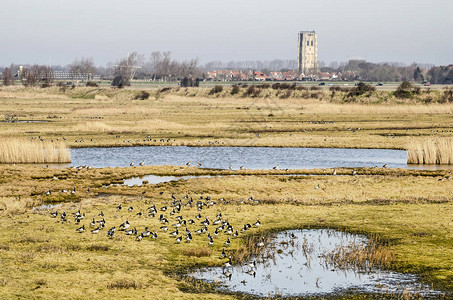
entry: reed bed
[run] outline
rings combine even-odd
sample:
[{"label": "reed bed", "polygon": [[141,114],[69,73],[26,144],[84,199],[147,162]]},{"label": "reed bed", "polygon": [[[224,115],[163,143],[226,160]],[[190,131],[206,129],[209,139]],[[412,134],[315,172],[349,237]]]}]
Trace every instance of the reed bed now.
[{"label": "reed bed", "polygon": [[407,163],[411,164],[432,164],[449,165],[453,164],[453,138],[439,138],[435,139],[429,139],[422,141],[413,141],[408,147]]},{"label": "reed bed", "polygon": [[0,163],[67,163],[71,162],[69,148],[63,141],[52,141],[30,140],[10,138],[5,138],[0,145]]}]

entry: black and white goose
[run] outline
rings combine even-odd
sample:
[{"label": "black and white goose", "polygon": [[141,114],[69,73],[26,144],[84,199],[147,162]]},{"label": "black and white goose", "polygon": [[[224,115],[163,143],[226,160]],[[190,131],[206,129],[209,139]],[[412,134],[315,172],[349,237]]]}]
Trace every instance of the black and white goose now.
[{"label": "black and white goose", "polygon": [[100,227],[98,227],[92,230],[91,231],[92,234],[96,234],[100,231]]},{"label": "black and white goose", "polygon": [[178,236],[180,237],[177,237],[175,241],[176,243],[180,243],[182,240],[182,236]]},{"label": "black and white goose", "polygon": [[230,244],[230,240],[228,237],[227,242],[226,240],[224,244],[227,246],[231,245]]},{"label": "black and white goose", "polygon": [[222,249],[221,258],[226,258],[227,256],[225,252],[225,248]]},{"label": "black and white goose", "polygon": [[93,216],[92,222],[90,224],[91,227],[94,227],[96,224],[95,219]]},{"label": "black and white goose", "polygon": [[85,231],[85,227],[86,226],[82,225],[83,226],[77,229],[76,228],[76,232],[81,233],[84,231]]},{"label": "black and white goose", "polygon": [[123,231],[129,228],[130,226],[130,224],[128,220],[127,220],[119,226],[118,230]]},{"label": "black and white goose", "polygon": [[56,218],[58,215],[58,211],[54,211],[56,212],[52,212],[51,215],[52,218]]},{"label": "black and white goose", "polygon": [[137,231],[135,227],[133,229],[125,231],[125,234],[128,235],[132,235],[137,233]]},{"label": "black and white goose", "polygon": [[261,223],[258,219],[254,224],[253,222],[253,226],[258,228],[261,224]]}]

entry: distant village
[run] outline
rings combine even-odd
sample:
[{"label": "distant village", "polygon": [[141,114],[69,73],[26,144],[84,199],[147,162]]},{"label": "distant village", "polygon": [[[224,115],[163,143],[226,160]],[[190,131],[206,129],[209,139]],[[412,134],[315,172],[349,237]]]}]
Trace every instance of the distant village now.
[{"label": "distant village", "polygon": [[[335,72],[330,73],[328,72],[319,72],[316,74],[303,74],[305,73],[298,74],[297,70],[291,71],[280,72],[278,71],[274,72],[264,73],[260,71],[256,71],[228,70],[215,70],[213,71],[209,71],[203,74],[203,79],[207,81],[310,81],[323,80],[330,81],[343,80],[343,74]],[[353,74],[348,74],[352,72],[347,73],[349,79]]]}]

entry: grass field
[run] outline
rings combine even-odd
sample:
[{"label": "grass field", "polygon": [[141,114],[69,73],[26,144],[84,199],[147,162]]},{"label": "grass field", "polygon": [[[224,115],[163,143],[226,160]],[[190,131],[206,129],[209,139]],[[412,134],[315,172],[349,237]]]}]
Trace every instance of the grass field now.
[{"label": "grass field", "polygon": [[[223,248],[239,263],[250,238],[258,238],[276,230],[295,228],[332,228],[367,235],[378,240],[392,258],[391,269],[420,275],[424,283],[431,284],[451,296],[453,291],[453,183],[451,170],[408,170],[385,168],[336,169],[338,175],[332,176],[332,169],[304,170],[256,170],[220,171],[178,166],[153,166],[97,169],[49,168],[44,166],[2,164],[0,171],[0,299],[61,298],[81,299],[92,298],[227,299],[247,296],[218,292],[210,285],[187,279],[183,274],[198,266],[220,266],[227,260],[219,258]],[[453,103],[439,103],[441,90],[403,101],[394,98],[386,91],[378,91],[371,95],[357,98],[351,103],[343,101],[343,95],[317,91],[316,97],[303,97],[305,91],[300,91],[283,100],[271,89],[264,90],[255,98],[233,95],[225,88],[220,94],[208,95],[210,89],[150,90],[150,99],[133,100],[138,90],[79,88],[63,92],[56,89],[27,89],[15,87],[0,89],[0,119],[15,117],[19,122],[0,122],[0,140],[39,137],[47,143],[61,142],[72,147],[148,145],[337,147],[407,149],[411,143],[434,139],[452,138],[453,134]],[[213,220],[219,212],[236,228],[260,220],[262,225],[242,234],[227,247],[223,243],[228,236],[221,233],[210,247],[205,235],[195,235],[192,242],[178,244],[160,229],[159,215],[150,218],[146,209],[154,204],[159,208],[166,205],[171,209],[172,195],[186,203],[190,197],[210,196],[217,204],[202,209],[202,216]],[[226,175],[222,177],[195,178],[190,180],[130,187],[110,184],[121,183],[124,179],[147,174],[166,175]],[[158,235],[157,239],[145,238],[140,242],[118,230],[110,240],[105,233],[113,226],[117,227],[127,220],[141,233],[146,226]],[[107,227],[97,234],[91,234],[90,221],[103,211]],[[199,211],[194,205],[183,207],[180,213],[185,219],[194,218]],[[86,215],[77,225],[72,214],[79,210]],[[352,299],[367,299],[373,295],[348,295]],[[165,214],[173,225],[177,219],[167,211]],[[62,223],[59,216],[65,210],[68,220]],[[87,230],[82,233],[75,232],[82,224]],[[20,123],[25,120],[46,121],[39,123]],[[304,174],[309,176],[288,177],[279,175]],[[56,209],[59,213],[56,219],[50,216]],[[187,226],[192,230],[199,228],[198,224]],[[43,204],[60,205],[49,208]],[[122,211],[115,209],[121,203]],[[433,97],[427,104],[426,97]]]}]

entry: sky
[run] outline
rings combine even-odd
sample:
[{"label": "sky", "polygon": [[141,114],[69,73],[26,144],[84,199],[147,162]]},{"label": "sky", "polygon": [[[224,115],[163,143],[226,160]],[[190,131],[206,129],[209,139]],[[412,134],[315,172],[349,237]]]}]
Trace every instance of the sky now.
[{"label": "sky", "polygon": [[438,65],[453,64],[453,0],[299,0],[229,0],[225,1],[211,0],[135,0],[131,1],[121,0],[1,0],[0,11],[0,65],[19,64],[40,64],[65,65],[71,63],[75,58],[92,57],[97,65],[105,65],[110,62],[114,62],[134,51],[143,54],[148,60],[152,51],[171,51],[173,59],[186,60],[198,57],[202,64],[213,60],[228,61],[287,59],[297,59],[297,35],[299,31],[314,30],[318,33],[318,59],[327,63],[358,58],[373,62],[431,63]]}]

